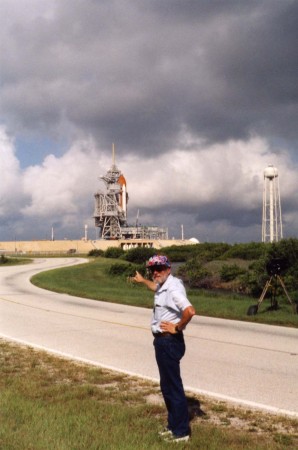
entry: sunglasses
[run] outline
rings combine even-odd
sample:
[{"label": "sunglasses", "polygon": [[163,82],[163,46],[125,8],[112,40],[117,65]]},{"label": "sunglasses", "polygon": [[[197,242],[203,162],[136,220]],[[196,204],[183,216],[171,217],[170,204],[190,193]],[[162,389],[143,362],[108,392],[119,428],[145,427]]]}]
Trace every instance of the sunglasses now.
[{"label": "sunglasses", "polygon": [[157,272],[161,272],[165,270],[166,270],[167,267],[165,266],[152,266],[148,268],[152,274],[153,273],[156,271]]}]

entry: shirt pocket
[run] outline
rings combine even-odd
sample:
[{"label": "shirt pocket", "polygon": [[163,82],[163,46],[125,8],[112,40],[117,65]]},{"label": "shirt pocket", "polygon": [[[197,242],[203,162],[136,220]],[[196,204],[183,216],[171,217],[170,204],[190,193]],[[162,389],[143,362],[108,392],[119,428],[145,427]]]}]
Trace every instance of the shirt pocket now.
[{"label": "shirt pocket", "polygon": [[161,322],[163,319],[165,314],[166,308],[166,300],[164,292],[162,295],[159,295],[155,302],[154,309],[154,318],[156,321],[157,322]]},{"label": "shirt pocket", "polygon": [[154,318],[156,322],[160,322],[161,321],[162,313],[162,306],[159,304],[155,304],[154,309]]}]

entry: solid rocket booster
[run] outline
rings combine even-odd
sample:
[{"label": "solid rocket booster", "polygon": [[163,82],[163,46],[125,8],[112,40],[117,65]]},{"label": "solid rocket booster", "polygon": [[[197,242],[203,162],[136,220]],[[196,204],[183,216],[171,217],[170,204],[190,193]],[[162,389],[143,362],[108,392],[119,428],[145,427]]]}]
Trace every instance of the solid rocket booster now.
[{"label": "solid rocket booster", "polygon": [[127,211],[127,194],[126,181],[125,177],[121,174],[117,182],[121,187],[121,192],[119,198],[119,205],[123,210],[126,217]]}]

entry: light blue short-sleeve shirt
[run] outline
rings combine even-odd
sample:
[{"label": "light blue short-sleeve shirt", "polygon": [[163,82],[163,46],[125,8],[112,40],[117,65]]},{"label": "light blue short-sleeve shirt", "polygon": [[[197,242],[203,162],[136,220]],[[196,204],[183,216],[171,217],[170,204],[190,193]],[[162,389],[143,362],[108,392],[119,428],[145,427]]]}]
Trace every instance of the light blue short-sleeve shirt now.
[{"label": "light blue short-sleeve shirt", "polygon": [[170,274],[163,285],[159,286],[154,296],[154,307],[152,316],[151,327],[153,333],[161,332],[160,323],[164,321],[168,322],[177,323],[180,321],[183,310],[192,305],[187,298],[184,286],[181,280]]}]

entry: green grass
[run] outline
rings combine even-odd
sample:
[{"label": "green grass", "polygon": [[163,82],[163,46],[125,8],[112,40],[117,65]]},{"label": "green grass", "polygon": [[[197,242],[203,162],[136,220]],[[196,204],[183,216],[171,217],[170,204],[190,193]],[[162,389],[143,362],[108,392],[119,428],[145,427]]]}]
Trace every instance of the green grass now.
[{"label": "green grass", "polygon": [[65,270],[66,268],[51,270],[33,276],[31,280],[33,284],[56,292],[60,292],[85,298],[124,304],[129,304],[144,307],[152,307],[152,293],[141,286],[130,283],[125,277],[108,275],[108,268],[118,260],[98,258],[94,261],[91,261],[87,264],[82,264],[68,268],[71,270]]},{"label": "green grass", "polygon": [[[65,360],[31,348],[18,346],[0,340],[0,449],[7,450],[83,450],[113,449],[117,450],[166,449],[169,444],[163,442],[157,435],[158,431],[166,421],[165,410],[159,391],[159,386],[150,382],[114,372]],[[201,405],[196,410],[200,414],[192,414],[192,439],[186,446],[180,445],[176,448],[225,450],[242,449],[294,449],[298,446],[297,420],[249,411],[245,409],[229,407],[222,402],[217,402],[192,395],[188,397],[190,408],[194,405]]]},{"label": "green grass", "polygon": [[[82,450],[115,449],[119,450],[166,449],[169,445],[158,438],[157,431],[166,423],[166,414],[158,385],[128,376],[54,357],[46,353],[0,341],[0,450]],[[190,408],[194,407],[192,417],[192,440],[186,445],[177,448],[221,450],[245,449],[274,450],[295,449],[298,445],[297,420],[267,414],[238,407],[231,407],[223,402],[188,394]],[[32,277],[35,284],[57,292],[66,292],[72,295],[152,308],[152,293],[142,286],[129,283],[125,278],[108,276],[107,269],[116,261],[99,258],[87,264],[45,272]],[[262,309],[253,319],[246,316],[247,307],[253,303],[252,299],[236,296],[229,297],[191,290],[189,296],[199,314],[248,320],[268,319],[269,315],[275,316],[273,323],[285,313],[284,325],[290,323],[293,313],[281,310],[271,313],[263,313]]]},{"label": "green grass", "polygon": [[[44,272],[34,276],[31,281],[38,286],[57,292],[61,292],[80,297],[150,308],[152,307],[153,297],[152,293],[143,286],[128,282],[125,277],[108,275],[108,268],[120,260],[105,259],[100,257],[85,264]],[[281,297],[278,301],[280,308],[276,311],[267,311],[271,300],[265,299],[260,307],[257,316],[247,316],[247,311],[249,306],[257,303],[257,299],[237,294],[230,295],[215,293],[191,288],[188,292],[189,299],[196,309],[198,315],[271,324],[294,327],[298,327],[298,315],[293,313],[293,309],[287,299]]]},{"label": "green grass", "polygon": [[192,303],[198,305],[197,310],[198,314],[206,316],[245,321],[293,327],[298,327],[298,315],[293,313],[292,307],[286,298],[282,297],[278,300],[279,309],[277,310],[269,311],[268,308],[272,305],[269,299],[264,300],[259,307],[258,313],[254,316],[247,316],[247,310],[250,305],[256,305],[258,300],[251,297],[241,296],[242,295],[213,294],[206,292],[200,294],[196,291],[191,290],[188,293],[189,298]]},{"label": "green grass", "polygon": [[3,255],[0,255],[3,257],[0,257],[0,267],[7,266],[20,265],[24,264],[28,264],[32,262],[32,260],[31,258],[19,257],[7,257]]}]

